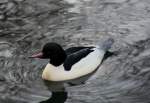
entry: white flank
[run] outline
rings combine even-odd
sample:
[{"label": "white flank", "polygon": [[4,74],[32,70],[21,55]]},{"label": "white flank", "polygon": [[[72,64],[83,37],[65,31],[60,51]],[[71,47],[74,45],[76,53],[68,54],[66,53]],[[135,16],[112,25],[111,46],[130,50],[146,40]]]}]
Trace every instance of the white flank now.
[{"label": "white flank", "polygon": [[94,51],[84,58],[80,60],[80,61],[73,65],[70,71],[65,71],[63,65],[62,65],[58,67],[56,67],[50,64],[47,64],[47,65],[44,70],[42,76],[43,79],[51,81],[62,81],[74,79],[81,77],[93,72],[100,64],[103,58],[105,52],[102,50],[100,50],[96,48],[95,50],[94,48]]}]

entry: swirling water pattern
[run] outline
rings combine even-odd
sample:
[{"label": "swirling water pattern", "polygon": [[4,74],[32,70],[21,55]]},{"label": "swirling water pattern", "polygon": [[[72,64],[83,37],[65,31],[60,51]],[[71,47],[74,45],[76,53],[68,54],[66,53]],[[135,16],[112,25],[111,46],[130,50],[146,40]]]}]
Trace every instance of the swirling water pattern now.
[{"label": "swirling water pattern", "polygon": [[49,41],[60,43],[65,48],[79,45],[94,44],[106,36],[114,38],[115,42],[111,50],[118,54],[104,61],[99,70],[83,85],[75,86],[67,88],[68,96],[66,103],[142,103],[150,103],[150,96],[149,79],[150,71],[150,49],[149,28],[150,20],[149,18],[150,4],[149,0],[99,0],[73,0],[69,2],[68,0],[63,1],[61,0],[29,0],[31,1],[23,0],[3,0],[0,4],[0,54],[0,103],[37,103],[46,100],[51,96],[51,92],[47,90],[47,88],[41,79],[42,68],[47,64],[47,60],[30,59],[27,57],[36,52],[40,51],[42,45]]}]

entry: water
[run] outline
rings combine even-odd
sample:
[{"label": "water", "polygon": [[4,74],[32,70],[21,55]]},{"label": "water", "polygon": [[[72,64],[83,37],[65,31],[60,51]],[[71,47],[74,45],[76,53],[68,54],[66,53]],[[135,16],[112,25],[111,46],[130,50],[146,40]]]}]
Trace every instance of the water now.
[{"label": "water", "polygon": [[99,42],[99,40],[106,37],[114,37],[115,43],[111,49],[111,50],[117,54],[105,60],[99,69],[85,84],[65,88],[68,92],[66,103],[92,103],[90,102],[99,103],[150,103],[150,96],[149,79],[150,73],[150,47],[149,28],[150,20],[149,18],[150,4],[149,0],[99,0],[73,0],[69,2],[60,0],[15,0],[10,1],[8,0],[3,0],[0,4],[0,76],[0,103],[39,103],[48,99],[51,97],[51,92],[47,90],[47,88],[41,78],[42,69],[47,64],[47,60],[30,59],[27,57],[34,53],[40,51],[45,42],[52,41],[60,44],[65,48],[73,46],[92,44]]}]

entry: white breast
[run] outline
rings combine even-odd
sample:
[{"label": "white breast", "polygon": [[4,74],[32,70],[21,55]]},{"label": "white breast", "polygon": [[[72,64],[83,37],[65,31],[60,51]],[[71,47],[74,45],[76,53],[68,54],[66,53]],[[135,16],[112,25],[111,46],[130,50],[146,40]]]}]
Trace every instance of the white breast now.
[{"label": "white breast", "polygon": [[50,64],[47,64],[47,65],[44,70],[42,76],[43,79],[51,81],[62,81],[74,79],[81,77],[93,72],[99,65],[101,62],[103,58],[105,52],[103,51],[98,50],[100,49],[95,48],[94,51],[84,58],[80,60],[80,61],[73,65],[70,71],[65,71],[63,65],[61,65],[57,67],[54,66]]}]

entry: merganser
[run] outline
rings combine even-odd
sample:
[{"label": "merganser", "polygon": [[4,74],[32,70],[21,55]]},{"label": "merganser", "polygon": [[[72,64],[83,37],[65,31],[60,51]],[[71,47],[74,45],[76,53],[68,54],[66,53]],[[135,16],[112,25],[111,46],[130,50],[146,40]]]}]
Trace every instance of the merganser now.
[{"label": "merganser", "polygon": [[108,39],[96,46],[77,47],[72,47],[65,50],[58,44],[56,43],[51,42],[44,45],[42,52],[39,53],[31,56],[33,58],[50,59],[49,63],[48,63],[43,71],[42,76],[42,77],[44,80],[56,82],[63,81],[71,80],[79,78],[87,75],[95,71],[99,66],[104,58],[105,53],[110,49],[114,41],[112,38],[110,38]]}]

